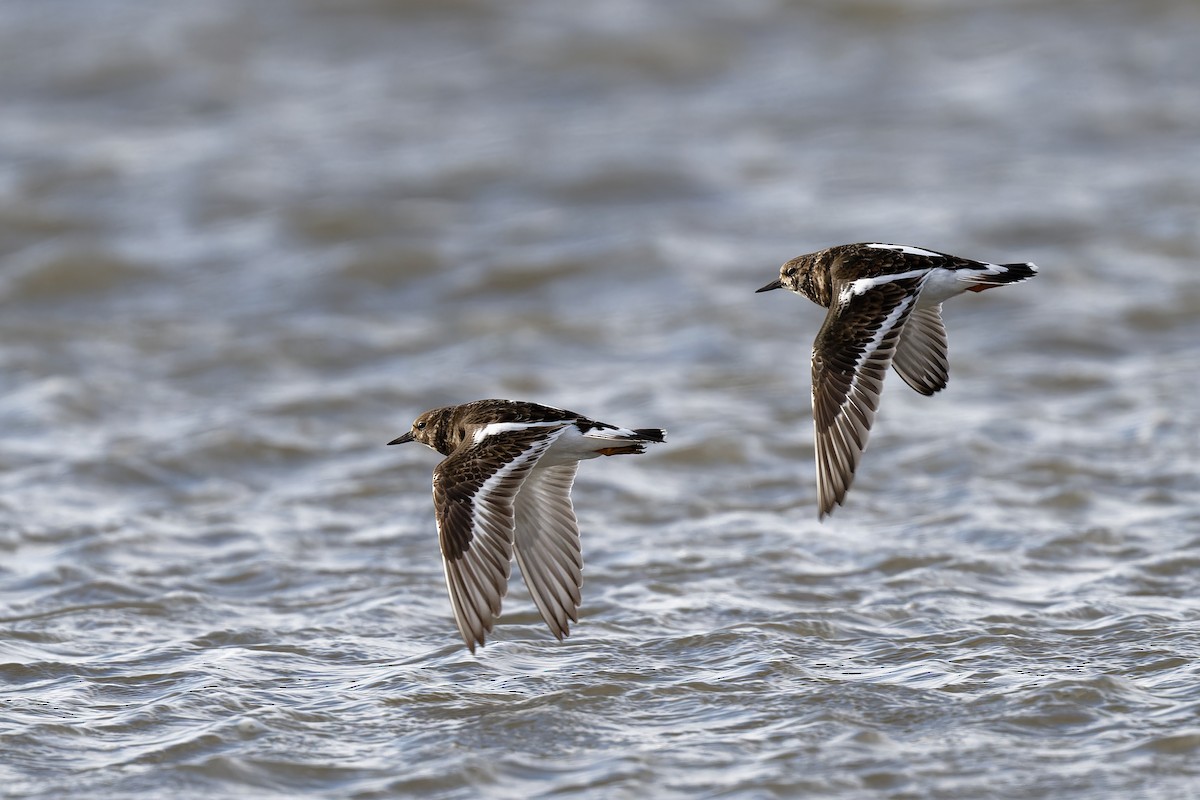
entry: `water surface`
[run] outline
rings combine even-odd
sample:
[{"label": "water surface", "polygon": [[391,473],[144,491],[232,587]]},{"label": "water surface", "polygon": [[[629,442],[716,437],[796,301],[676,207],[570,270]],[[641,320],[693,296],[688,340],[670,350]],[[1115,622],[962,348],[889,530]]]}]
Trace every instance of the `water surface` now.
[{"label": "water surface", "polygon": [[[627,2],[612,4],[390,0],[171,4],[62,0],[3,5],[0,19],[0,659],[0,771],[9,797],[732,797],[1056,798],[1195,797],[1200,776],[1200,578],[1200,139],[1200,8],[1191,2]],[[443,586],[428,486],[435,453],[383,446],[427,407],[493,396],[545,401],[623,425],[668,428],[669,444],[643,456],[585,463],[574,491],[586,558],[583,617],[565,643],[551,638],[517,578],[490,644],[472,657],[457,638]],[[754,293],[793,254],[861,240],[897,241],[990,260],[1038,262],[1036,281],[949,303],[951,385],[930,399],[889,378],[871,444],[846,507],[816,522],[807,354],[824,312],[795,295]]]}]

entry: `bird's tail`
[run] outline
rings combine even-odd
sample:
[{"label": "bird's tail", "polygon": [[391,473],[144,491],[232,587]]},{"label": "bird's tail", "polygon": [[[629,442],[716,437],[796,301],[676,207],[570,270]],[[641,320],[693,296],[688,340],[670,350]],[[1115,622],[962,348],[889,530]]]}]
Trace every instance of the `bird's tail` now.
[{"label": "bird's tail", "polygon": [[987,270],[963,279],[971,281],[972,285],[968,287],[968,291],[980,292],[994,287],[1023,281],[1033,277],[1038,271],[1038,267],[1032,263],[1027,262],[1023,263],[994,264],[989,265]]},{"label": "bird's tail", "polygon": [[601,448],[594,451],[602,455],[633,454],[640,454],[645,452],[647,443],[660,443],[665,441],[665,430],[659,429],[631,429],[618,428],[610,430],[594,431],[588,434],[589,438],[606,440],[625,443]]},{"label": "bird's tail", "polygon": [[662,429],[633,429],[633,433],[640,438],[648,441],[661,443],[665,441],[665,437],[666,431]]},{"label": "bird's tail", "polygon": [[597,427],[586,432],[585,436],[590,439],[612,440],[634,442],[648,442],[661,443],[665,441],[666,430],[660,429],[629,429],[612,426],[603,428]]}]

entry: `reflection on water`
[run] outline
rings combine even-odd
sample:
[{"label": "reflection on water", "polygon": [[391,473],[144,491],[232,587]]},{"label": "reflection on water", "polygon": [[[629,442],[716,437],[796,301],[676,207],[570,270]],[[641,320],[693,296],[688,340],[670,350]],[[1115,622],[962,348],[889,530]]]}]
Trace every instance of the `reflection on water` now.
[{"label": "reflection on water", "polygon": [[[1191,3],[721,3],[566,6],[543,2],[213,3],[146,11],[123,0],[0,9],[0,149],[0,521],[4,776],[13,796],[468,796],[1022,796],[1187,796],[1195,779],[1200,456],[1196,374],[1200,371],[1200,168],[1199,9]],[[382,446],[425,408],[495,395],[528,399],[671,431],[669,447],[581,474],[575,496],[586,558],[583,616],[567,642],[552,641],[518,580],[494,640],[474,658],[457,641],[440,572],[426,458]],[[824,311],[800,300],[752,294],[791,256],[838,242],[892,240],[990,260],[1038,262],[1037,281],[949,304],[950,388],[925,399],[892,377],[848,506],[816,523],[807,356]]]}]

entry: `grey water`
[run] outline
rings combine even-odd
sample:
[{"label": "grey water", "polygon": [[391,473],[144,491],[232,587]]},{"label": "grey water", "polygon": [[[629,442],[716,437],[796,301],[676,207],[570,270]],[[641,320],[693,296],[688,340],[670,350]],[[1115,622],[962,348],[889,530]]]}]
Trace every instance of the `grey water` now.
[{"label": "grey water", "polygon": [[[0,3],[0,792],[10,798],[534,798],[1200,798],[1200,5],[1188,0],[792,0],[561,3],[548,0],[213,0],[206,3],[59,0]],[[574,491],[586,562],[582,618],[562,644],[547,632],[517,576],[490,643],[472,657],[456,634],[443,583],[429,486],[436,453],[384,446],[425,409],[490,396],[557,404],[618,425],[668,428],[668,443],[644,455],[584,462]],[[807,359],[824,310],[788,293],[753,294],[792,255],[855,240],[900,242],[981,259],[1039,263],[1036,280],[948,302],[951,384],[927,399],[892,376],[848,505],[817,523]]]}]

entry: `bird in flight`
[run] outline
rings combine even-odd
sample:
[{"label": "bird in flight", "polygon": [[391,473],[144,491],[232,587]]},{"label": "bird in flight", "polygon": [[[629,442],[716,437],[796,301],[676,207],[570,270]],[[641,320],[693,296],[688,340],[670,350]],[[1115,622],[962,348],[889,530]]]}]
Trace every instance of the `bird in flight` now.
[{"label": "bird in flight", "polygon": [[1031,278],[1039,269],[1032,263],[991,264],[901,244],[861,243],[837,246],[793,258],[781,266],[779,277],[757,292],[786,288],[829,309],[812,349],[812,390],[819,519],[843,503],[867,441],[889,364],[914,390],[929,396],[945,387],[948,379],[947,340],[940,312],[943,301],[966,291],[978,292]]},{"label": "bird in flight", "polygon": [[445,577],[457,626],[471,653],[484,643],[501,611],[501,601],[506,593],[514,553],[537,609],[553,634],[560,640],[569,634],[569,623],[578,621],[582,581],[582,557],[578,527],[570,494],[579,461],[600,456],[644,453],[647,444],[664,442],[664,429],[627,429],[587,418],[574,412],[528,402],[488,399],[430,410],[420,415],[408,431],[387,444],[392,445],[418,441],[447,457],[433,469],[433,497]]}]

